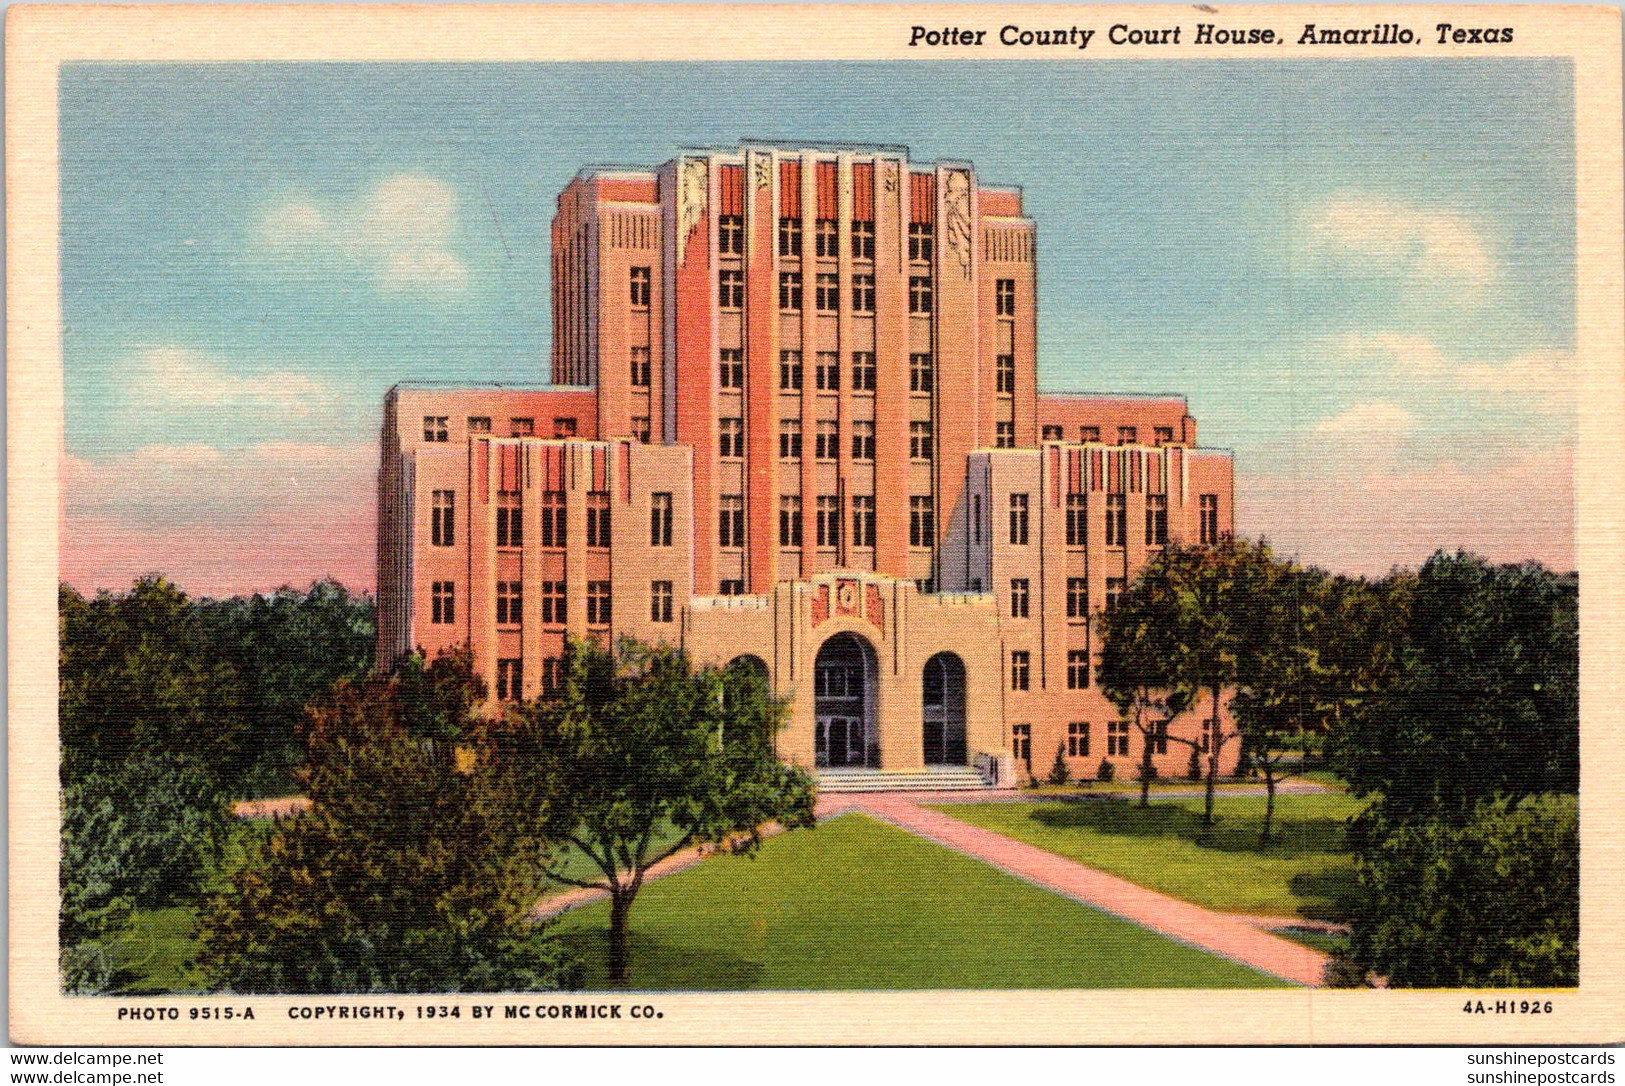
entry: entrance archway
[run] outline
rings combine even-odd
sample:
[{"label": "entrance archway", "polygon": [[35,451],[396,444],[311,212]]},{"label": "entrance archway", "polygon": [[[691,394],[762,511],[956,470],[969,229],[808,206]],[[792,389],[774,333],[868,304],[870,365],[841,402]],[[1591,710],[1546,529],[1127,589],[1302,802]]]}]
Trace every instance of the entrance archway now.
[{"label": "entrance archway", "polygon": [[922,734],[925,764],[964,765],[967,761],[965,709],[966,674],[962,659],[952,652],[941,652],[930,658],[924,666],[922,688]]},{"label": "entrance archway", "polygon": [[816,655],[814,673],[815,761],[819,767],[879,767],[879,753],[875,706],[878,668],[874,650],[866,641],[850,633],[839,633],[826,641]]}]

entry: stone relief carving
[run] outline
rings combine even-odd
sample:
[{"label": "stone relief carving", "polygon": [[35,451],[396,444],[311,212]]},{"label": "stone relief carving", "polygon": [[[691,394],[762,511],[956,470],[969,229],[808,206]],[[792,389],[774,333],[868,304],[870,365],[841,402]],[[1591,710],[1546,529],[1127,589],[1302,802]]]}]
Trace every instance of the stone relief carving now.
[{"label": "stone relief carving", "polygon": [[760,190],[764,190],[770,188],[772,175],[772,161],[770,156],[758,154],[753,157],[754,169],[755,187]]},{"label": "stone relief carving", "polygon": [[945,188],[946,219],[945,226],[947,248],[959,263],[964,279],[971,279],[973,234],[972,227],[970,181],[968,174],[962,171],[951,171],[946,175]]},{"label": "stone relief carving", "polygon": [[677,263],[680,267],[685,261],[687,241],[694,228],[704,222],[707,196],[708,170],[707,162],[702,159],[683,159],[679,166],[679,178],[677,208]]}]

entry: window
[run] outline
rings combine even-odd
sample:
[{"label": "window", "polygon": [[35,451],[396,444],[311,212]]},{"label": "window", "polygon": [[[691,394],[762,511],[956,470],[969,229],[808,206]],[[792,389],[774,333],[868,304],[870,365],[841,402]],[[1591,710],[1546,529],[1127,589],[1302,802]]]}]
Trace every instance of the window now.
[{"label": "window", "polygon": [[498,625],[519,626],[522,622],[522,585],[520,581],[498,581],[496,585],[496,620]]},{"label": "window", "polygon": [[553,438],[558,439],[564,439],[576,436],[577,432],[577,420],[573,417],[554,417],[553,422]]},{"label": "window", "polygon": [[451,624],[455,622],[455,590],[454,581],[432,581],[431,600],[431,622],[435,624]]},{"label": "window", "polygon": [[802,253],[802,223],[799,218],[789,217],[780,217],[778,225],[778,251],[780,256],[792,256],[799,257]]},{"label": "window", "polygon": [[833,460],[838,458],[838,423],[834,421],[818,421],[816,425],[815,442],[815,458],[819,460]]},{"label": "window", "polygon": [[1125,583],[1123,578],[1117,577],[1107,577],[1106,582],[1105,597],[1105,610],[1109,612],[1115,610],[1121,601]]},{"label": "window", "polygon": [[1029,495],[1025,493],[1009,495],[1009,543],[1015,545],[1026,545],[1029,540]]},{"label": "window", "polygon": [[1089,755],[1089,739],[1090,725],[1086,722],[1072,722],[1067,725],[1067,755],[1073,757],[1084,757]]},{"label": "window", "polygon": [[487,416],[470,416],[467,420],[467,429],[470,434],[489,434],[491,430],[491,418]]},{"label": "window", "polygon": [[852,516],[852,544],[857,547],[870,547],[874,546],[875,522],[875,498],[869,495],[854,495],[851,500]]},{"label": "window", "polygon": [[1001,353],[996,356],[996,392],[1003,394],[1013,394],[1015,390],[1015,364],[1014,355],[1009,353]]},{"label": "window", "polygon": [[1067,592],[1066,617],[1071,621],[1083,621],[1087,619],[1088,613],[1088,601],[1087,580],[1083,577],[1067,577]]},{"label": "window", "polygon": [[745,583],[743,579],[724,579],[719,582],[719,595],[726,596],[741,596],[745,594]]},{"label": "window", "polygon": [[820,391],[837,391],[840,387],[840,372],[838,351],[818,351],[815,357],[815,387]]},{"label": "window", "polygon": [[859,461],[872,461],[875,457],[875,424],[871,421],[861,421],[853,421],[852,428],[852,459]]},{"label": "window", "polygon": [[815,309],[820,312],[836,312],[839,308],[839,288],[838,275],[831,273],[818,273],[815,278]]},{"label": "window", "polygon": [[875,238],[875,225],[873,221],[855,220],[851,223],[852,255],[854,259],[872,260],[874,256]]},{"label": "window", "polygon": [[586,510],[587,546],[597,548],[608,548],[611,544],[610,531],[611,527],[609,495],[607,491],[593,491],[586,494]]},{"label": "window", "polygon": [[875,390],[876,374],[875,354],[871,351],[855,351],[852,355],[852,370],[853,376],[852,387],[854,391],[867,391],[871,392]]},{"label": "window", "polygon": [[932,461],[934,451],[933,430],[933,423],[926,421],[913,421],[909,423],[910,445],[910,459],[917,461]]},{"label": "window", "polygon": [[651,494],[650,535],[650,546],[672,546],[673,507],[673,495],[669,492],[656,492]]},{"label": "window", "polygon": [[1202,494],[1199,498],[1199,543],[1204,544],[1213,544],[1219,541],[1218,494]]},{"label": "window", "polygon": [[1011,279],[998,279],[995,284],[996,316],[1013,316],[1015,312],[1015,281]]},{"label": "window", "polygon": [[972,544],[980,545],[982,535],[982,496],[975,493],[972,497],[972,511],[970,527]]},{"label": "window", "polygon": [[1009,615],[1013,618],[1029,618],[1030,590],[1030,581],[1025,578],[1011,579],[1010,586]]},{"label": "window", "polygon": [[1029,775],[1032,771],[1031,740],[1031,724],[1012,724],[1012,753],[1014,758],[1021,761]]},{"label": "window", "polygon": [[816,506],[816,541],[818,546],[830,548],[838,546],[840,531],[839,500],[834,496],[818,496]]},{"label": "window", "polygon": [[448,442],[448,416],[423,416],[423,438],[425,442],[438,443]]},{"label": "window", "polygon": [[743,352],[742,348],[720,348],[719,353],[719,387],[725,389],[741,389],[744,385],[744,375]]},{"label": "window", "polygon": [[995,423],[995,447],[1000,448],[1011,448],[1015,447],[1014,426],[1013,421],[1000,421]]},{"label": "window", "polygon": [[650,443],[651,431],[651,419],[647,416],[632,416],[630,423],[631,436],[640,442],[646,444]]},{"label": "window", "polygon": [[934,373],[933,356],[929,353],[911,353],[910,358],[910,391],[920,393],[929,393],[934,391]]},{"label": "window", "polygon": [[651,582],[651,603],[650,616],[651,622],[668,623],[672,621],[673,609],[673,583],[669,580],[656,580]]},{"label": "window", "polygon": [[1167,500],[1165,495],[1148,495],[1146,499],[1145,520],[1145,541],[1147,545],[1165,545],[1168,541],[1168,527]]},{"label": "window", "polygon": [[929,314],[933,312],[933,290],[932,279],[928,276],[911,276],[909,280],[909,313],[914,314]]},{"label": "window", "polygon": [[781,459],[792,460],[799,460],[802,455],[802,431],[801,420],[789,418],[781,420],[779,436],[779,453]]},{"label": "window", "polygon": [[610,582],[606,580],[587,581],[587,621],[589,625],[609,625],[611,621],[611,605]]},{"label": "window", "polygon": [[816,219],[815,224],[815,253],[817,257],[835,258],[838,252],[837,233],[837,222],[833,219]]},{"label": "window", "polygon": [[1168,722],[1164,720],[1150,722],[1146,737],[1146,744],[1152,754],[1165,756],[1168,752]]},{"label": "window", "polygon": [[529,417],[511,417],[510,422],[510,435],[516,437],[531,436],[535,433],[534,419]]},{"label": "window", "polygon": [[718,250],[720,254],[739,255],[743,254],[743,220],[741,216],[733,215],[723,215],[718,217]]},{"label": "window", "polygon": [[1027,691],[1030,687],[1030,653],[1026,650],[1013,650],[1011,654],[1011,690],[1016,691]]},{"label": "window", "polygon": [[651,383],[650,348],[646,346],[635,346],[630,348],[630,384],[635,387],[648,387]]},{"label": "window", "polygon": [[780,357],[779,386],[781,390],[792,391],[799,391],[803,388],[802,379],[802,355],[800,350],[781,350]]},{"label": "window", "polygon": [[798,270],[789,272],[781,272],[779,276],[779,308],[784,311],[799,311],[802,307],[802,275]]},{"label": "window", "polygon": [[781,496],[779,512],[779,542],[781,547],[800,547],[803,541],[802,520],[802,505],[800,496]]},{"label": "window", "polygon": [[936,590],[934,578],[930,577],[924,578],[916,578],[914,582],[918,592],[927,595],[934,594]]},{"label": "window", "polygon": [[543,581],[539,583],[541,619],[545,626],[562,626],[566,624],[567,609],[566,602],[566,582],[562,581]]},{"label": "window", "polygon": [[968,590],[973,593],[982,593],[982,582],[980,577],[971,577],[968,581],[969,586]]},{"label": "window", "polygon": [[522,696],[522,660],[517,658],[506,658],[497,660],[497,699],[501,701],[510,701],[519,700]]},{"label": "window", "polygon": [[1170,427],[1159,426],[1154,428],[1154,443],[1160,446],[1173,443],[1174,438],[1173,429]]},{"label": "window", "polygon": [[852,276],[852,308],[855,313],[873,312],[875,308],[875,278],[871,273]]},{"label": "window", "polygon": [[743,308],[744,294],[744,272],[739,269],[723,269],[719,271],[718,283],[719,307],[725,310],[739,310]]},{"label": "window", "polygon": [[1130,724],[1126,721],[1110,721],[1108,725],[1108,744],[1107,755],[1125,756],[1129,755],[1129,732]]},{"label": "window", "polygon": [[630,284],[630,303],[633,308],[646,309],[651,305],[651,267],[643,266],[629,268]]},{"label": "window", "polygon": [[932,224],[926,223],[910,223],[908,230],[908,248],[910,261],[919,262],[931,262],[934,254],[934,236]]},{"label": "window", "polygon": [[519,491],[497,491],[496,525],[496,546],[501,547],[517,548],[523,545],[522,497]]},{"label": "window", "polygon": [[745,514],[743,497],[738,495],[722,496],[719,501],[719,545],[723,547],[743,547],[745,543]]},{"label": "window", "polygon": [[1066,544],[1071,547],[1082,547],[1086,545],[1087,520],[1087,496],[1082,493],[1071,493],[1066,496]]},{"label": "window", "polygon": [[564,683],[564,662],[562,658],[554,657],[543,658],[542,685],[542,695],[554,695],[560,691]]},{"label": "window", "polygon": [[434,490],[432,497],[431,526],[431,543],[435,546],[453,546],[455,541],[455,490]]},{"label": "window", "polygon": [[1204,719],[1201,726],[1200,749],[1204,752],[1209,752],[1212,746],[1214,724],[1211,719]]},{"label": "window", "polygon": [[1080,426],[1080,441],[1085,443],[1094,442],[1099,442],[1101,437],[1099,426]]},{"label": "window", "polygon": [[910,496],[910,518],[909,537],[910,545],[914,547],[930,547],[934,545],[934,497],[927,495]]},{"label": "window", "polygon": [[1117,429],[1117,443],[1121,445],[1137,444],[1137,427],[1131,426],[1119,426]]},{"label": "window", "polygon": [[1089,687],[1089,663],[1087,650],[1067,650],[1067,685],[1069,689],[1083,689]]},{"label": "window", "polygon": [[566,517],[565,494],[560,491],[547,491],[542,494],[540,511],[541,543],[543,547],[566,547]]},{"label": "window", "polygon": [[719,455],[724,458],[742,458],[744,454],[744,423],[742,418],[719,418]]},{"label": "window", "polygon": [[1059,442],[1064,440],[1064,432],[1062,427],[1057,425],[1044,425],[1041,431],[1043,442]]},{"label": "window", "polygon": [[1105,523],[1105,542],[1107,546],[1126,546],[1126,496],[1121,494],[1108,494],[1106,498]]}]

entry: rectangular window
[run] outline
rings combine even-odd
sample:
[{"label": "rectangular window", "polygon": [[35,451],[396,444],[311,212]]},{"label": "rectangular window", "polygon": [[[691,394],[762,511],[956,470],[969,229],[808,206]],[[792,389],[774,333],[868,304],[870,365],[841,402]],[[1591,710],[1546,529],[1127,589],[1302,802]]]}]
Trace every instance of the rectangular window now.
[{"label": "rectangular window", "polygon": [[922,594],[929,595],[934,594],[936,590],[934,578],[927,577],[925,578],[916,578],[914,582],[918,592]]},{"label": "rectangular window", "polygon": [[1031,775],[1032,769],[1031,738],[1031,724],[1012,724],[1012,754],[1014,758],[1022,763],[1026,771]]},{"label": "rectangular window", "polygon": [[723,547],[743,547],[745,543],[745,514],[743,497],[738,495],[720,497],[719,502],[719,545]]},{"label": "rectangular window", "polygon": [[577,435],[577,420],[573,417],[554,417],[553,422],[553,438],[558,439],[568,439]]},{"label": "rectangular window", "polygon": [[910,459],[917,461],[932,461],[934,453],[933,423],[926,421],[913,421],[909,423],[910,443]]},{"label": "rectangular window", "polygon": [[918,393],[930,393],[934,391],[934,373],[933,356],[929,353],[911,353],[910,358],[910,391]]},{"label": "rectangular window", "polygon": [[1146,743],[1153,755],[1165,756],[1168,752],[1168,722],[1164,720],[1151,722],[1147,731]]},{"label": "rectangular window", "polygon": [[838,423],[834,421],[818,421],[816,425],[815,440],[815,458],[819,460],[835,460],[838,456]]},{"label": "rectangular window", "polygon": [[839,284],[838,275],[831,273],[818,273],[815,278],[815,309],[820,312],[836,312],[839,308]]},{"label": "rectangular window", "polygon": [[743,306],[745,287],[744,274],[741,269],[721,269],[718,276],[718,285],[719,307],[725,310],[741,310]]},{"label": "rectangular window", "polygon": [[854,312],[861,313],[873,312],[875,308],[875,278],[871,273],[852,276],[852,308]]},{"label": "rectangular window", "polygon": [[1089,735],[1090,727],[1087,722],[1073,722],[1068,724],[1067,754],[1072,757],[1084,757],[1089,755]]},{"label": "rectangular window", "polygon": [[1009,496],[1009,543],[1013,545],[1026,545],[1029,541],[1029,495],[1025,493],[1016,493]]},{"label": "rectangular window", "polygon": [[611,527],[609,493],[604,491],[593,491],[586,494],[586,508],[587,546],[597,548],[608,548],[611,544]]},{"label": "rectangular window", "polygon": [[565,626],[567,620],[566,581],[543,581],[539,583],[541,620],[544,626],[555,627]]},{"label": "rectangular window", "polygon": [[863,495],[854,495],[851,500],[852,516],[852,544],[857,547],[870,547],[874,546],[875,520],[875,500],[873,496]]},{"label": "rectangular window", "polygon": [[533,436],[535,431],[534,417],[510,417],[510,436],[516,437]]},{"label": "rectangular window", "polygon": [[1011,654],[1011,690],[1016,691],[1027,691],[1030,687],[1030,653],[1026,650],[1013,650]]},{"label": "rectangular window", "polygon": [[498,581],[496,585],[496,620],[498,625],[519,626],[522,622],[522,581]]},{"label": "rectangular window", "polygon": [[718,252],[727,255],[742,255],[744,246],[743,221],[742,216],[732,215],[723,215],[718,218]]},{"label": "rectangular window", "polygon": [[522,675],[522,660],[517,658],[506,658],[497,660],[497,700],[502,701],[515,701],[522,697],[523,682]]},{"label": "rectangular window", "polygon": [[780,367],[779,386],[781,390],[790,391],[799,391],[803,388],[802,367],[802,353],[798,350],[780,350]]},{"label": "rectangular window", "polygon": [[794,217],[780,217],[778,225],[778,251],[780,256],[790,256],[799,257],[802,253],[802,239],[803,233],[801,219]]},{"label": "rectangular window", "polygon": [[612,619],[610,584],[608,580],[596,580],[587,582],[587,621],[589,625],[608,626]]},{"label": "rectangular window", "polygon": [[1013,394],[1015,390],[1015,362],[1013,354],[1001,353],[996,356],[996,391],[1002,394]]},{"label": "rectangular window", "polygon": [[928,495],[916,495],[910,497],[910,546],[923,548],[934,546],[934,498]]},{"label": "rectangular window", "polygon": [[470,416],[467,420],[467,426],[469,434],[489,434],[491,430],[491,418],[487,416]]},{"label": "rectangular window", "polygon": [[743,579],[724,579],[719,582],[719,595],[726,596],[741,596],[745,594],[745,583]]},{"label": "rectangular window", "polygon": [[566,547],[566,518],[565,495],[559,491],[547,491],[542,494],[540,511],[541,543],[542,547]]},{"label": "rectangular window", "polygon": [[547,657],[542,660],[542,695],[547,696],[555,695],[562,689],[564,682],[564,662],[562,658],[554,657]]},{"label": "rectangular window", "polygon": [[1117,429],[1117,443],[1120,445],[1129,445],[1137,443],[1137,427],[1131,426],[1119,426]]},{"label": "rectangular window", "polygon": [[852,423],[852,459],[858,461],[872,461],[875,456],[875,424],[871,421],[858,420]]},{"label": "rectangular window", "polygon": [[1168,541],[1168,527],[1167,500],[1165,495],[1148,495],[1146,499],[1145,522],[1145,541],[1147,545],[1165,545]]},{"label": "rectangular window", "polygon": [[802,307],[802,275],[798,270],[789,272],[781,272],[779,276],[779,308],[783,311],[799,311]]},{"label": "rectangular window", "polygon": [[932,223],[910,223],[908,231],[908,248],[910,262],[930,262],[934,255],[934,236]]},{"label": "rectangular window", "polygon": [[1199,498],[1199,542],[1204,545],[1217,543],[1219,539],[1218,494],[1202,494]]},{"label": "rectangular window", "polygon": [[838,546],[840,533],[840,518],[838,497],[832,496],[818,496],[816,507],[816,542],[819,547],[833,548]]},{"label": "rectangular window", "polygon": [[788,418],[781,419],[779,437],[779,451],[781,459],[790,460],[799,460],[802,455],[802,428],[800,419]]},{"label": "rectangular window", "polygon": [[1000,421],[995,423],[995,447],[1000,448],[1011,448],[1015,447],[1014,423],[1010,421]]},{"label": "rectangular window", "polygon": [[725,389],[742,389],[744,385],[744,373],[743,350],[739,348],[720,348],[719,353],[719,387]]},{"label": "rectangular window", "polygon": [[448,416],[423,416],[423,438],[425,442],[436,443],[443,443],[449,441]]},{"label": "rectangular window", "polygon": [[1099,442],[1101,438],[1100,428],[1097,426],[1080,426],[1080,442],[1088,443],[1095,442]]},{"label": "rectangular window", "polygon": [[1066,614],[1069,621],[1079,622],[1086,620],[1088,615],[1088,601],[1087,580],[1083,577],[1067,577],[1067,599]]},{"label": "rectangular window", "polygon": [[973,494],[972,499],[972,511],[970,525],[972,545],[980,545],[982,537],[982,498],[980,494]]},{"label": "rectangular window", "polygon": [[523,526],[521,493],[517,491],[497,491],[496,525],[496,546],[516,548],[523,545]]},{"label": "rectangular window", "polygon": [[969,591],[978,594],[982,592],[982,582],[980,577],[971,577],[969,580]]},{"label": "rectangular window", "polygon": [[838,391],[840,387],[840,368],[838,351],[818,351],[815,357],[815,388],[820,391]]},{"label": "rectangular window", "polygon": [[1043,442],[1059,442],[1064,440],[1064,434],[1062,426],[1052,425],[1043,425],[1041,432]]},{"label": "rectangular window", "polygon": [[651,301],[651,268],[646,266],[629,268],[630,286],[630,305],[636,309],[646,309],[650,307]]},{"label": "rectangular window", "polygon": [[432,581],[431,600],[431,623],[436,624],[451,624],[455,622],[455,590],[454,581]]},{"label": "rectangular window", "polygon": [[1122,494],[1108,494],[1106,498],[1105,523],[1105,542],[1107,546],[1126,546],[1126,496]]},{"label": "rectangular window", "polygon": [[1108,743],[1107,752],[1108,756],[1127,756],[1129,752],[1129,732],[1130,724],[1126,721],[1110,721],[1108,725]]},{"label": "rectangular window", "polygon": [[1173,429],[1170,427],[1159,426],[1154,428],[1154,443],[1160,446],[1173,443],[1174,438]]},{"label": "rectangular window", "polygon": [[1015,279],[998,279],[995,284],[996,316],[1013,316],[1015,312]]},{"label": "rectangular window", "polygon": [[650,348],[646,346],[632,346],[630,350],[630,384],[635,387],[648,387],[651,383],[651,371]]},{"label": "rectangular window", "polygon": [[1011,579],[1010,586],[1009,615],[1013,618],[1029,618],[1030,594],[1030,581],[1025,578]]},{"label": "rectangular window", "polygon": [[927,315],[933,313],[933,284],[930,276],[911,276],[909,280],[909,313],[919,315]]},{"label": "rectangular window", "polygon": [[816,219],[815,224],[815,253],[817,257],[835,259],[838,254],[838,228],[837,221],[833,219]]},{"label": "rectangular window", "polygon": [[742,418],[721,418],[718,422],[719,455],[723,458],[737,459],[744,457],[744,423]]},{"label": "rectangular window", "polygon": [[779,540],[781,547],[800,547],[803,541],[802,520],[802,505],[800,496],[781,496],[779,511]]},{"label": "rectangular window", "polygon": [[651,419],[647,416],[632,416],[630,424],[631,436],[641,443],[649,444],[651,436]]},{"label": "rectangular window", "polygon": [[1087,650],[1067,650],[1067,685],[1069,689],[1083,689],[1089,687],[1089,663]]},{"label": "rectangular window", "polygon": [[1066,496],[1066,544],[1071,547],[1082,547],[1086,545],[1087,520],[1087,496],[1082,493],[1071,493]]},{"label": "rectangular window", "polygon": [[1124,591],[1125,581],[1120,577],[1107,577],[1106,582],[1105,597],[1105,610],[1109,612],[1115,610],[1119,604]]},{"label": "rectangular window", "polygon": [[875,353],[871,351],[855,351],[852,355],[853,391],[875,391],[876,373]]},{"label": "rectangular window", "polygon": [[431,524],[431,543],[435,546],[453,546],[455,541],[455,490],[434,490],[432,497]]},{"label": "rectangular window", "polygon": [[857,259],[872,260],[874,256],[875,238],[875,225],[873,221],[855,220],[851,224],[852,250],[852,258]]},{"label": "rectangular window", "polygon": [[673,495],[669,492],[656,492],[651,494],[650,537],[650,546],[672,546],[673,507]]},{"label": "rectangular window", "polygon": [[668,623],[672,621],[673,613],[673,583],[669,580],[656,580],[651,582],[651,601],[650,618],[653,623]]}]

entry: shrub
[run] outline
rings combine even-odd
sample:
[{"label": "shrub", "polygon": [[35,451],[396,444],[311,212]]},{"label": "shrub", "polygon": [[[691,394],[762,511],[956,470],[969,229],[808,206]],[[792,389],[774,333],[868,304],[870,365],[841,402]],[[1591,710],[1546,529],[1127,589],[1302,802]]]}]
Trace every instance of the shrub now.
[{"label": "shrub", "polygon": [[1106,783],[1113,782],[1115,775],[1115,767],[1113,763],[1107,759],[1103,758],[1097,770],[1096,777],[1099,781]]},{"label": "shrub", "polygon": [[1047,779],[1048,784],[1059,786],[1064,786],[1071,782],[1071,774],[1065,759],[1065,744],[1060,744],[1057,748],[1055,759]]}]

